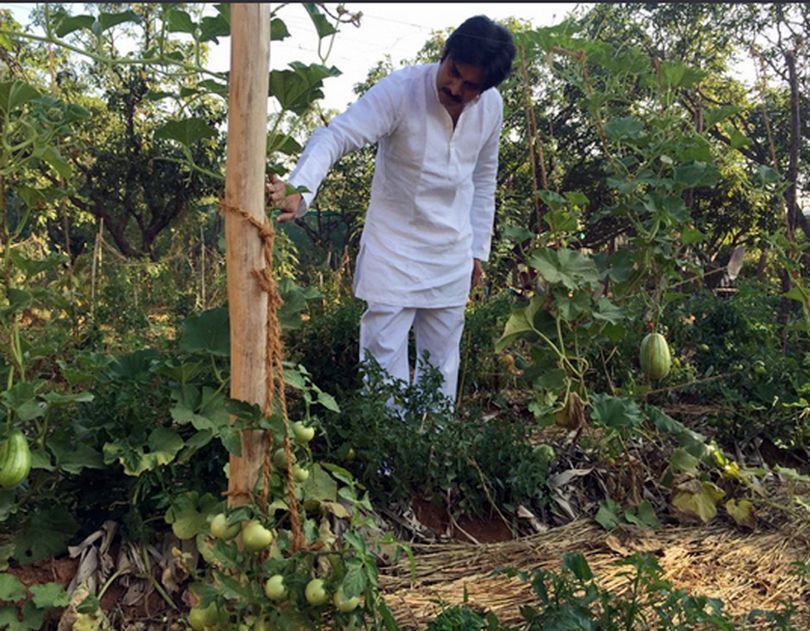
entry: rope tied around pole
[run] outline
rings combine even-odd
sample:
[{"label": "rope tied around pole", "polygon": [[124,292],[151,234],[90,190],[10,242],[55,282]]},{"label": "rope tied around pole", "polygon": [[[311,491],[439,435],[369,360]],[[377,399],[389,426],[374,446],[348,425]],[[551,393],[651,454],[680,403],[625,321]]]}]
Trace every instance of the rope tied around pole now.
[{"label": "rope tied around pole", "polygon": [[[224,200],[220,200],[219,205],[221,209],[239,216],[255,227],[262,241],[262,253],[265,265],[261,270],[251,270],[267,299],[266,339],[265,360],[265,400],[263,406],[263,414],[268,418],[272,415],[274,402],[277,397],[285,429],[283,447],[287,464],[286,472],[287,490],[294,550],[304,549],[303,537],[295,492],[295,482],[292,464],[293,453],[290,438],[290,429],[284,385],[283,366],[283,356],[278,309],[282,303],[272,271],[272,256],[275,233],[272,223],[265,218],[261,221],[242,208],[227,204]],[[267,511],[271,469],[272,433],[267,431],[268,443],[262,463],[263,486],[259,500],[263,510]]]}]

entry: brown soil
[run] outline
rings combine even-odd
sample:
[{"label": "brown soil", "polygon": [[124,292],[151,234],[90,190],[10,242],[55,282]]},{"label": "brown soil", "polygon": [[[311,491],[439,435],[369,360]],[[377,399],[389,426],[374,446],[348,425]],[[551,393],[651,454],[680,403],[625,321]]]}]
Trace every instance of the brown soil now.
[{"label": "brown soil", "polygon": [[[113,582],[100,599],[101,608],[112,622],[115,629],[147,631],[164,631],[170,627],[169,619],[177,618],[179,614],[173,611],[156,591],[152,591],[134,605],[125,606],[120,602],[128,589]],[[66,589],[76,573],[78,566],[78,560],[73,558],[54,558],[35,563],[29,566],[11,568],[7,571],[18,579],[25,587],[52,582],[58,583]],[[43,629],[48,630],[56,629],[63,609],[48,612]]]},{"label": "brown soil", "polygon": [[428,528],[438,536],[448,536],[451,540],[476,543],[490,543],[506,541],[513,539],[514,534],[508,525],[499,516],[494,515],[487,519],[476,519],[468,517],[462,517],[457,520],[451,518],[444,506],[439,506],[427,500],[418,497],[413,499],[412,504],[416,517],[422,525]]}]

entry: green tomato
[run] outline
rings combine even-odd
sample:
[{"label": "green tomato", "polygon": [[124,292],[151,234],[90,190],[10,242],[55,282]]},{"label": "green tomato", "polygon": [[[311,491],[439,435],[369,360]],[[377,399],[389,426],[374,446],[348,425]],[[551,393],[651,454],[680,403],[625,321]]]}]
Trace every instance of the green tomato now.
[{"label": "green tomato", "polygon": [[257,552],[264,549],[270,545],[273,539],[273,535],[271,531],[265,528],[262,524],[255,520],[251,520],[243,527],[241,532],[242,542],[246,550],[253,552]]},{"label": "green tomato", "polygon": [[302,421],[296,421],[292,427],[297,442],[303,445],[309,443],[314,437],[315,433],[315,429],[307,426]]},{"label": "green tomato", "polygon": [[710,350],[709,344],[702,343],[697,346],[697,347],[701,352],[708,353]]},{"label": "green tomato", "polygon": [[[286,471],[288,465],[287,460],[286,453],[283,447],[279,447],[279,448],[275,450],[272,460],[274,466],[278,469],[285,469]],[[295,454],[291,452],[291,457],[293,464],[296,462]]]},{"label": "green tomato", "polygon": [[239,533],[240,529],[239,523],[228,526],[227,521],[227,516],[223,513],[219,513],[211,520],[210,529],[212,536],[227,541],[232,539]]},{"label": "green tomato", "polygon": [[767,369],[765,364],[762,360],[758,360],[753,363],[752,368],[754,373],[758,375],[763,375],[767,373]]},{"label": "green tomato", "polygon": [[549,462],[553,461],[556,456],[555,450],[551,445],[547,444],[541,444],[534,448],[533,452],[536,454],[539,459]]},{"label": "green tomato", "polygon": [[346,452],[346,460],[349,461],[354,461],[356,457],[356,453],[353,447],[349,447]]},{"label": "green tomato", "polygon": [[310,605],[319,606],[327,602],[328,595],[325,589],[323,579],[316,578],[309,581],[305,589],[305,598]]},{"label": "green tomato", "polygon": [[277,574],[272,576],[265,582],[264,589],[265,595],[272,600],[283,600],[287,595],[288,591],[284,583],[284,579],[283,575]]},{"label": "green tomato", "polygon": [[344,593],[341,585],[336,591],[333,597],[333,602],[338,611],[345,613],[349,613],[355,610],[359,604],[360,598],[357,596],[347,599]]},{"label": "green tomato", "polygon": [[189,612],[189,623],[194,631],[213,631],[219,628],[220,615],[216,603],[211,603],[208,607],[204,608],[200,607],[192,607]]},{"label": "green tomato", "polygon": [[277,628],[272,625],[268,618],[262,617],[257,619],[253,627],[253,631],[273,631]]},{"label": "green tomato", "polygon": [[306,481],[309,477],[310,473],[307,469],[297,464],[293,465],[293,474],[294,478],[297,482],[302,483]]}]

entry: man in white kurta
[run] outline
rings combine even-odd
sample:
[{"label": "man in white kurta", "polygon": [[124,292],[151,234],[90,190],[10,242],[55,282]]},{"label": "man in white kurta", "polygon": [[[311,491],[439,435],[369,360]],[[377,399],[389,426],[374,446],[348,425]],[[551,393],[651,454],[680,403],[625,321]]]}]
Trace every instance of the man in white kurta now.
[{"label": "man in white kurta", "polygon": [[[488,67],[465,62],[464,51],[454,54],[452,35],[440,63],[411,66],[397,71],[377,83],[349,109],[313,133],[287,183],[309,190],[300,196],[285,196],[283,183],[275,177],[269,187],[271,198],[282,210],[281,221],[304,214],[330,168],[343,155],[366,145],[378,143],[369,207],[361,239],[354,281],[354,295],[368,303],[360,324],[360,359],[370,353],[393,378],[409,381],[408,334],[413,326],[418,360],[427,350],[429,361],[443,376],[442,393],[455,400],[465,305],[472,284],[479,281],[482,262],[488,261],[495,206],[494,200],[503,104]],[[469,31],[469,44],[480,48],[481,28],[496,29],[510,66],[515,51],[507,30],[480,16],[469,20],[453,34],[462,33],[468,23],[477,21]],[[418,379],[419,361],[413,378]]]}]

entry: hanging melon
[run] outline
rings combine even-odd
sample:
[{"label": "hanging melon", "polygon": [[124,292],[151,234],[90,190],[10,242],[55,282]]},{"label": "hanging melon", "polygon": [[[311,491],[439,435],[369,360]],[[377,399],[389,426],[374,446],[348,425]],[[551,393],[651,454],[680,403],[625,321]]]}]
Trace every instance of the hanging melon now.
[{"label": "hanging melon", "polygon": [[640,348],[640,363],[643,373],[649,378],[653,380],[661,380],[669,374],[671,366],[671,356],[669,347],[665,338],[659,333],[649,333],[643,339]]}]

